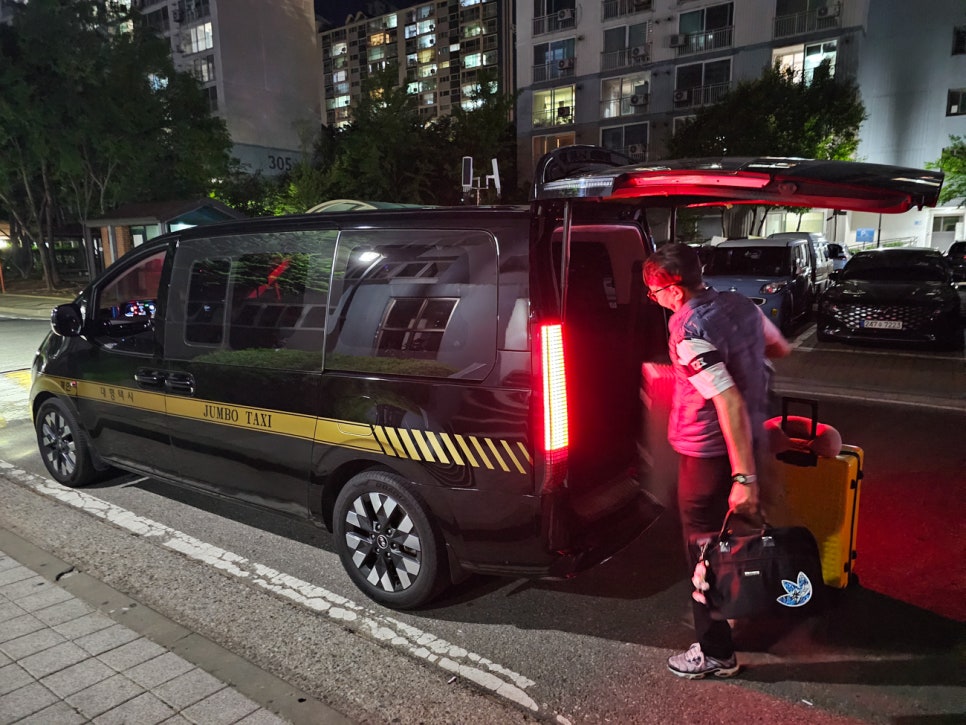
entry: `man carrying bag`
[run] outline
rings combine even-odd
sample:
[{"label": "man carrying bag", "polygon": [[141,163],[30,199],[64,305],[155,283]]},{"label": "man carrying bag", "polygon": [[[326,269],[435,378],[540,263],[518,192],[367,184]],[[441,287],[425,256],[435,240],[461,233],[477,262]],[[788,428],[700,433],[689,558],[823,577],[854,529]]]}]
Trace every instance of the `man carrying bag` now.
[{"label": "man carrying bag", "polygon": [[[686,547],[691,537],[719,530],[729,510],[745,513],[757,512],[759,499],[755,460],[755,437],[760,435],[766,415],[767,391],[766,350],[787,351],[788,347],[765,338],[776,333],[754,303],[738,293],[720,292],[705,287],[696,250],[683,244],[665,243],[645,263],[643,274],[649,298],[673,312],[669,322],[669,350],[675,376],[674,396],[669,421],[668,439],[673,449],[679,453],[678,500]],[[702,601],[692,601],[697,641],[686,651],[668,658],[668,669],[677,676],[696,680],[708,676],[729,677],[739,672],[729,621],[713,618],[711,609]],[[698,563],[697,553],[688,549],[691,572]]]}]

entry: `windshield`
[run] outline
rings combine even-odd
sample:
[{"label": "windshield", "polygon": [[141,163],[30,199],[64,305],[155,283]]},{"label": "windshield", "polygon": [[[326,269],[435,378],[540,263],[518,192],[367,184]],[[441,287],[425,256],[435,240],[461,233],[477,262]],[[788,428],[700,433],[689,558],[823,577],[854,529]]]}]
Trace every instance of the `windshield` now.
[{"label": "windshield", "polygon": [[939,282],[947,281],[947,268],[941,259],[930,256],[910,255],[890,255],[875,253],[853,257],[842,271],[842,278],[847,281]]},{"label": "windshield", "polygon": [[783,247],[743,247],[725,248],[719,247],[714,249],[703,273],[712,276],[748,275],[762,277],[790,276],[790,267],[788,249]]}]

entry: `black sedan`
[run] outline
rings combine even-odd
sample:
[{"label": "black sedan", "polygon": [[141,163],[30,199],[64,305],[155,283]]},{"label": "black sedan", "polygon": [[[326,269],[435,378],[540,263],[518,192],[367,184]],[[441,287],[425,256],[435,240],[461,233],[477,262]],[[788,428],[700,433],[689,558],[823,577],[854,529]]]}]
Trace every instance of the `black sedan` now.
[{"label": "black sedan", "polygon": [[876,341],[889,342],[922,343],[945,348],[960,349],[963,345],[962,321],[959,312],[959,299],[949,262],[939,251],[925,248],[892,248],[865,251],[855,254],[842,270],[833,274],[834,283],[818,302],[817,333],[819,340]]}]

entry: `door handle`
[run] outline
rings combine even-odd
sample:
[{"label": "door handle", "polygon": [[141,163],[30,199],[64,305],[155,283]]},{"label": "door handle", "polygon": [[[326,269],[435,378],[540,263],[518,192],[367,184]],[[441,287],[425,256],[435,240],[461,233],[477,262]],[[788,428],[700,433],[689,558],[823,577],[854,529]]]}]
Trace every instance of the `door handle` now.
[{"label": "door handle", "polygon": [[194,395],[195,391],[195,382],[192,375],[184,373],[167,373],[164,377],[164,386],[167,391],[173,393],[190,395]]},{"label": "door handle", "polygon": [[141,368],[136,371],[134,375],[135,380],[141,387],[147,387],[160,388],[164,382],[165,377],[162,371],[153,369]]}]

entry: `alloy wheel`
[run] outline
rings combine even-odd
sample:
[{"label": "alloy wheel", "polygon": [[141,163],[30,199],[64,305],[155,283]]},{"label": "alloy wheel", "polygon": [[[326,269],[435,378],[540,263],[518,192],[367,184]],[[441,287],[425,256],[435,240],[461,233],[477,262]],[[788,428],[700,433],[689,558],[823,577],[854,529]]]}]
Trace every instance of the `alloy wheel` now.
[{"label": "alloy wheel", "polygon": [[70,478],[74,473],[77,467],[77,456],[74,432],[71,428],[68,421],[56,410],[51,410],[43,417],[42,426],[42,444],[43,455],[50,469],[64,479]]},{"label": "alloy wheel", "polygon": [[381,492],[369,491],[355,498],[345,517],[345,540],[351,554],[352,563],[372,586],[388,592],[399,592],[409,589],[419,575],[422,563],[422,546],[419,535],[409,514],[393,497]]}]

